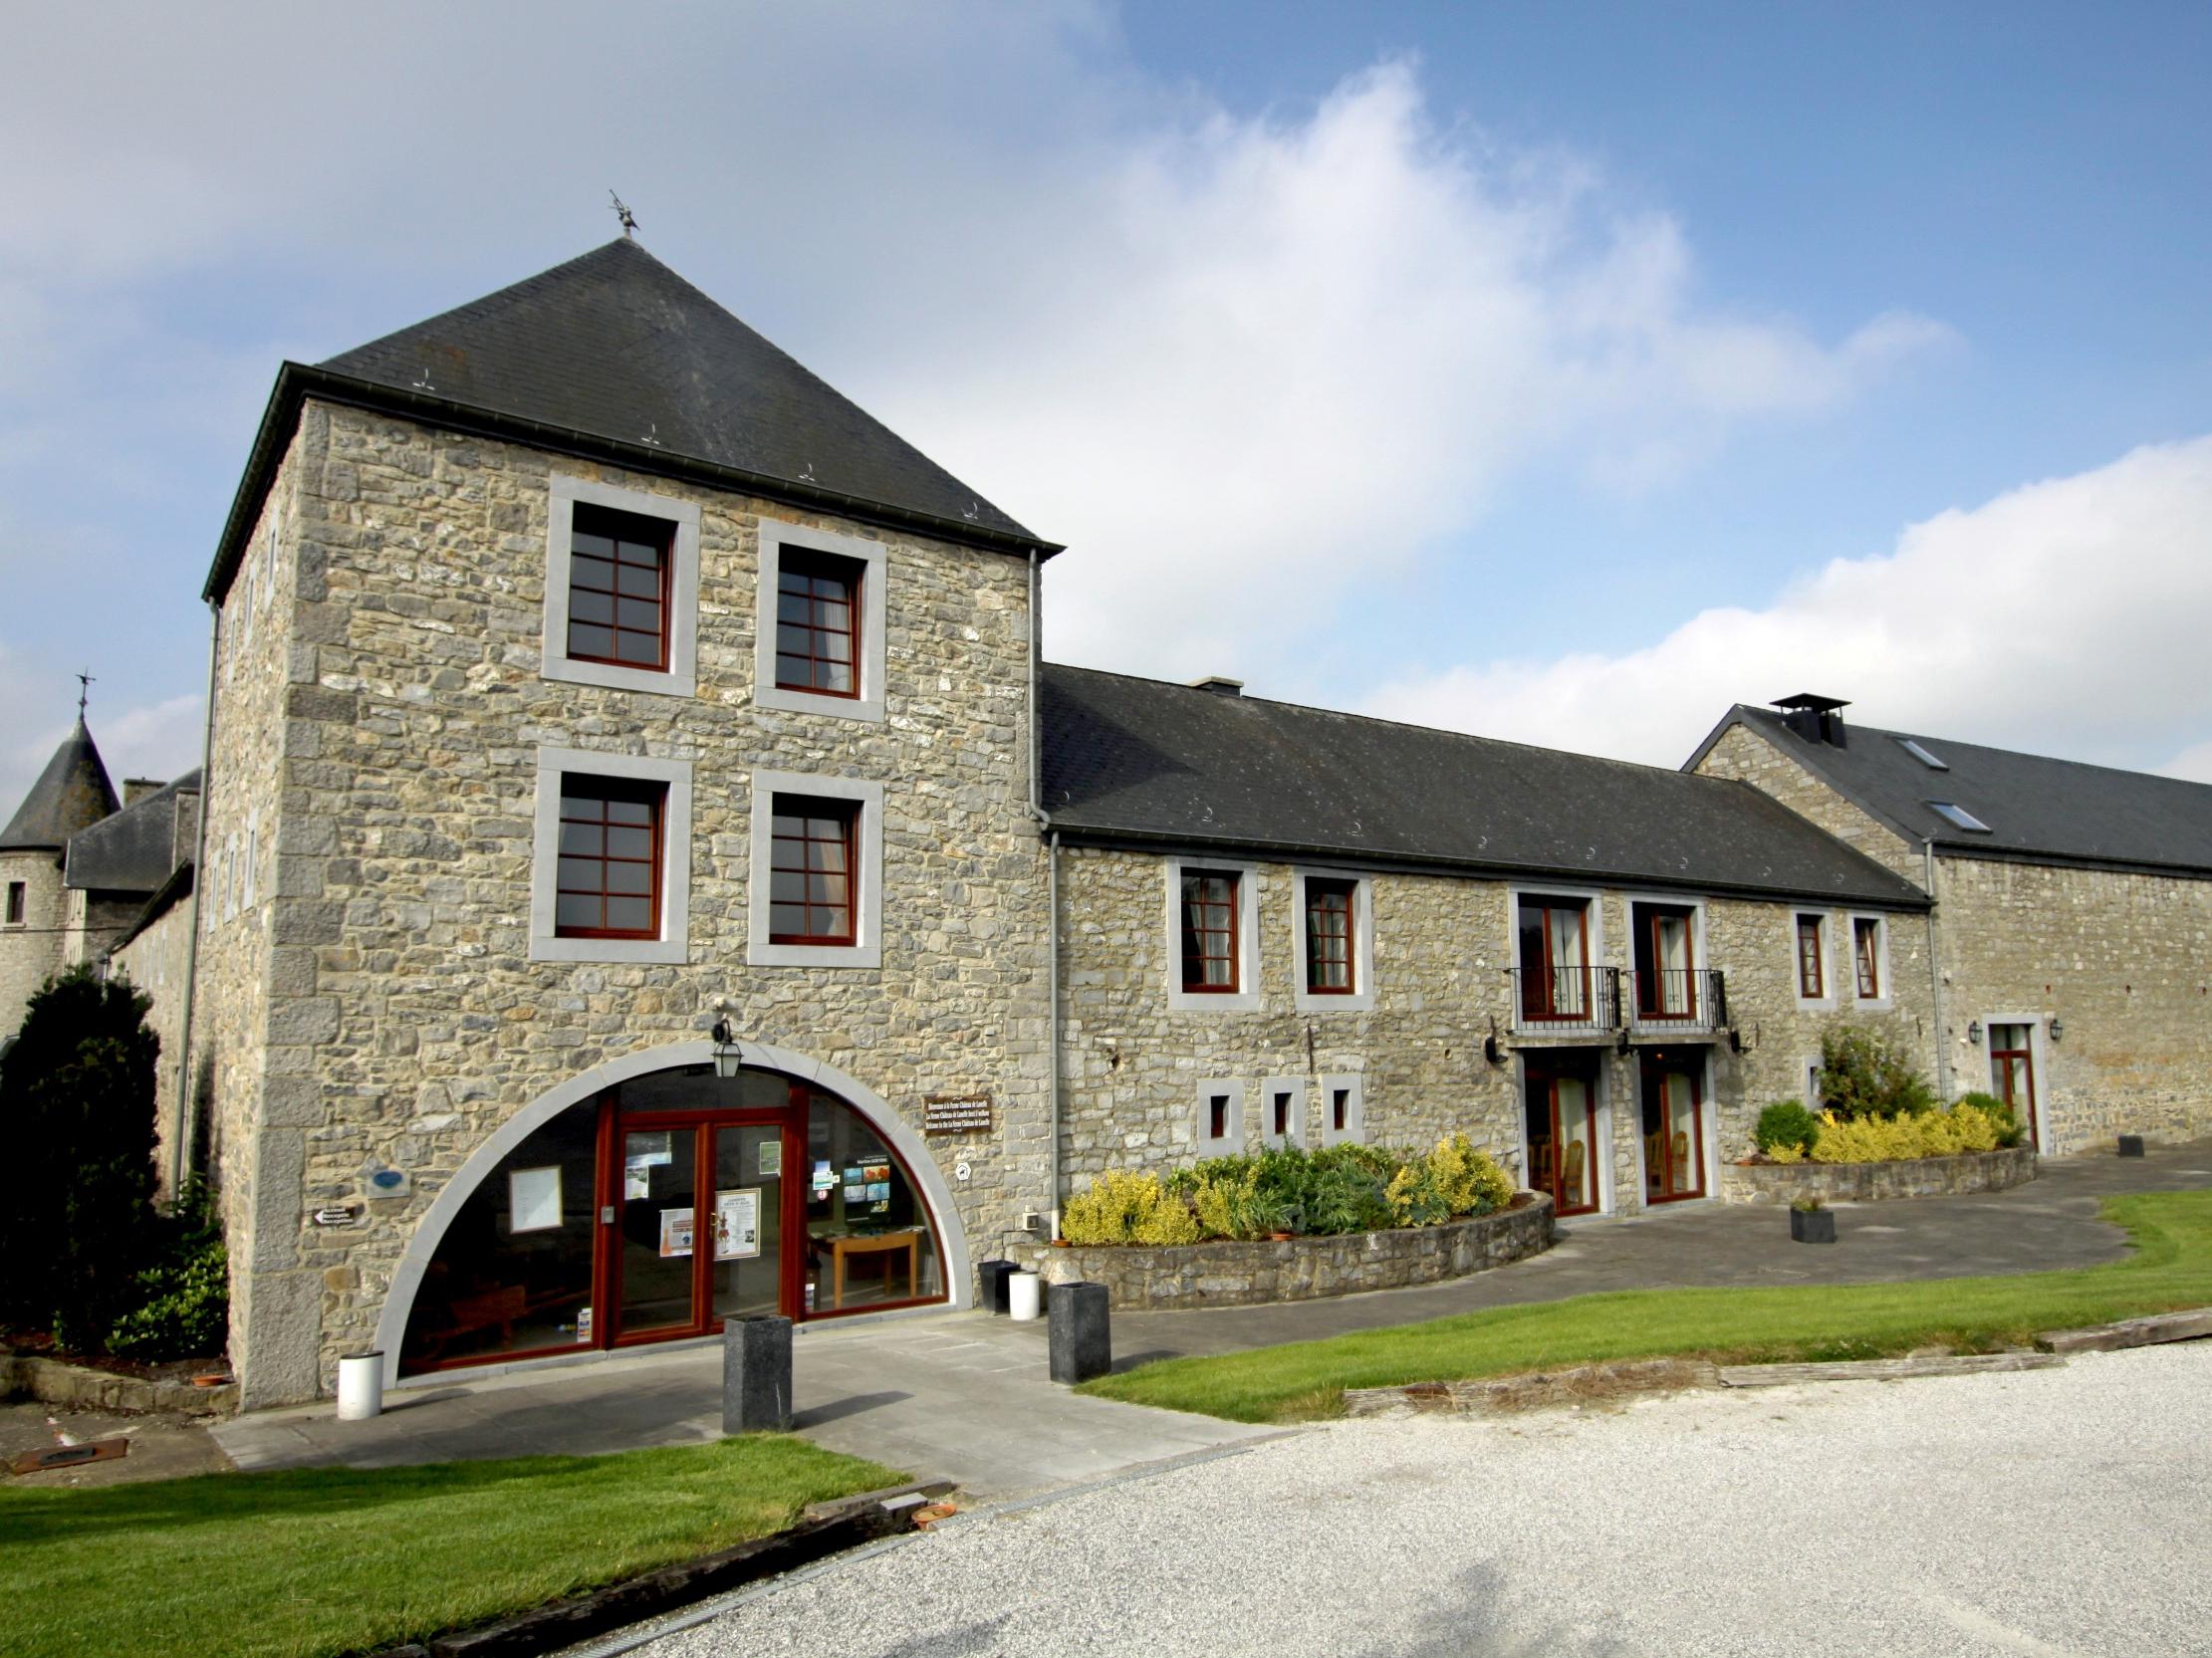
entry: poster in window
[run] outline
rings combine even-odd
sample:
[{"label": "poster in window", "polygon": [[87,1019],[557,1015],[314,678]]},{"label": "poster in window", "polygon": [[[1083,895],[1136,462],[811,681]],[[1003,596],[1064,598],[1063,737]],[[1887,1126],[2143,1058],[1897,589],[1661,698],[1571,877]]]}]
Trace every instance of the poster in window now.
[{"label": "poster in window", "polygon": [[650,1197],[651,1165],[632,1158],[624,1161],[624,1198],[628,1201],[646,1200]]},{"label": "poster in window", "polygon": [[562,1168],[559,1164],[542,1167],[513,1169],[509,1171],[510,1233],[517,1234],[559,1229],[563,1223]]},{"label": "poster in window", "polygon": [[781,1177],[782,1143],[780,1137],[772,1137],[761,1140],[758,1147],[758,1175],[764,1179]]},{"label": "poster in window", "polygon": [[659,1255],[662,1259],[687,1258],[693,1254],[694,1212],[689,1206],[681,1208],[665,1208],[660,1210]]},{"label": "poster in window", "polygon": [[719,1261],[757,1258],[761,1253],[759,1230],[761,1187],[717,1191],[716,1196],[714,1260]]}]

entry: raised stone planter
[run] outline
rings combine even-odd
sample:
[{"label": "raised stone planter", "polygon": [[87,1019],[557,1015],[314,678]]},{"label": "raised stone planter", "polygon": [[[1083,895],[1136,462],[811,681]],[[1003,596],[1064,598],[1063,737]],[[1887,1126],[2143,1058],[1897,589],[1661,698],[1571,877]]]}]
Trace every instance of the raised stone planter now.
[{"label": "raised stone planter", "polygon": [[1787,1204],[1801,1197],[1816,1197],[1825,1202],[1862,1202],[2004,1190],[2024,1184],[2037,1176],[2037,1154],[2031,1146],[1946,1157],[1873,1163],[1724,1164],[1718,1193],[1725,1202]]},{"label": "raised stone planter", "polygon": [[0,1399],[22,1397],[75,1409],[126,1414],[230,1415],[239,1408],[235,1382],[203,1388],[186,1381],[135,1377],[41,1356],[10,1355],[0,1350]]},{"label": "raised stone planter", "polygon": [[1027,1246],[1018,1253],[1051,1284],[1081,1281],[1106,1285],[1114,1309],[1159,1309],[1259,1304],[1444,1282],[1540,1253],[1554,1241],[1552,1200],[1543,1194],[1523,1194],[1518,1207],[1443,1226],[1274,1241],[1216,1241],[1186,1246]]}]

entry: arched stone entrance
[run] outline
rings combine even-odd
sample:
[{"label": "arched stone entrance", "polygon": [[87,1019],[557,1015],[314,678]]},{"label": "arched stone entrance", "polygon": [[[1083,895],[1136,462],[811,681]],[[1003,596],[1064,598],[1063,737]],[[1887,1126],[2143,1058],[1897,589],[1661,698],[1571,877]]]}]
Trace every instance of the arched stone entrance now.
[{"label": "arched stone entrance", "polygon": [[[698,1041],[668,1045],[626,1056],[561,1081],[510,1117],[476,1149],[423,1215],[395,1271],[378,1319],[375,1341],[383,1354],[387,1386],[397,1384],[411,1316],[449,1233],[487,1181],[515,1151],[566,1112],[599,1099],[622,1085],[712,1065],[713,1045]],[[877,1093],[846,1072],[812,1058],[766,1044],[747,1043],[743,1050],[747,1073],[778,1073],[829,1097],[859,1118],[895,1157],[926,1215],[942,1280],[943,1303],[962,1308],[971,1303],[969,1256],[959,1212],[924,1142]],[[820,1167],[792,1168],[784,1178],[813,1181],[822,1193]],[[839,1286],[844,1283],[845,1249],[835,1250]],[[580,1335],[578,1350],[604,1346],[604,1340]],[[874,1195],[860,1189],[857,1204]]]}]

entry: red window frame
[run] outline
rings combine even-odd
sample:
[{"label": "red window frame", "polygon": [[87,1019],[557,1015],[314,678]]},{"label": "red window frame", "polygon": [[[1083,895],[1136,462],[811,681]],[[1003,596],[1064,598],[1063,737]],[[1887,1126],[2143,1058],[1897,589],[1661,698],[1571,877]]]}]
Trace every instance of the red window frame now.
[{"label": "red window frame", "polygon": [[[1306,883],[1307,992],[1312,995],[1351,995],[1356,992],[1354,929],[1356,881],[1336,879],[1309,879]],[[1342,983],[1333,984],[1322,982],[1330,968],[1341,969]]]},{"label": "red window frame", "polygon": [[[1180,986],[1186,994],[1235,994],[1239,989],[1241,977],[1238,946],[1242,877],[1236,870],[1190,869],[1182,872],[1180,890]],[[1208,982],[1207,969],[1214,962],[1226,963],[1226,982]]]},{"label": "red window frame", "polygon": [[[861,606],[864,566],[856,561],[802,549],[786,549],[779,558],[775,650],[776,688],[856,700],[861,695]],[[831,670],[843,666],[849,685],[844,690],[822,682]],[[835,615],[825,617],[825,607],[843,605],[847,627],[829,625]],[[805,619],[785,619],[787,599],[806,608]],[[803,667],[805,677],[791,677]]]},{"label": "red window frame", "polygon": [[[563,642],[567,658],[646,671],[667,671],[669,657],[671,581],[675,525],[661,520],[578,501],[572,509],[567,635]],[[614,649],[612,655],[577,648],[578,628],[595,627],[612,632]],[[612,559],[577,550],[576,538],[581,535],[603,536],[614,542]],[[655,641],[651,659],[620,654],[624,634]],[[579,618],[579,594],[586,597],[585,609],[598,607],[594,601],[605,600],[607,619]],[[626,618],[642,614],[648,604],[658,615],[653,627],[630,624]],[[635,548],[651,548],[653,563],[624,555]],[[650,594],[634,591],[639,586],[650,586]],[[642,580],[629,576],[633,572],[646,572]],[[607,567],[604,575],[592,566]]]},{"label": "red window frame", "polygon": [[[565,773],[561,781],[560,825],[556,874],[556,937],[656,940],[661,934],[663,843],[666,792],[665,783]],[[646,899],[648,920],[643,928],[615,927],[605,922],[610,899]],[[602,923],[596,926],[563,922],[559,917],[565,899],[597,897]],[[629,875],[617,886],[614,869],[632,870],[643,864],[644,891],[631,889],[637,876]],[[642,856],[628,848],[633,830],[646,829],[649,844]],[[646,821],[640,826],[634,815],[637,808],[645,809]],[[621,832],[624,851],[614,851],[616,833]]]},{"label": "red window frame", "polygon": [[[772,801],[769,902],[771,906],[770,943],[850,947],[856,942],[859,802],[778,793]],[[844,900],[815,896],[815,881],[843,878]],[[801,884],[800,898],[777,898],[777,876],[797,876]],[[776,926],[778,913],[798,909],[800,927]],[[816,832],[825,825],[834,827],[834,832]],[[786,828],[796,822],[797,833]]]},{"label": "red window frame", "polygon": [[[1523,895],[1519,898],[1517,918],[1523,973],[1522,1016],[1525,1020],[1565,1023],[1587,1022],[1595,1017],[1595,969],[1590,950],[1590,903],[1588,899],[1543,895]],[[1562,912],[1576,915],[1581,965],[1560,968],[1554,960],[1551,915]],[[1574,1005],[1563,1008],[1559,994],[1562,972],[1579,975],[1579,995]],[[1532,913],[1538,918],[1539,960],[1533,965],[1526,959],[1527,919]],[[1532,970],[1540,976],[1532,985],[1527,976]]]},{"label": "red window frame", "polygon": [[1825,929],[1822,916],[1801,914],[1796,917],[1799,995],[1804,999],[1818,1000],[1825,996]]},{"label": "red window frame", "polygon": [[1859,1000],[1876,1000],[1880,997],[1879,966],[1880,921],[1872,918],[1854,918],[1852,923],[1856,992]]}]

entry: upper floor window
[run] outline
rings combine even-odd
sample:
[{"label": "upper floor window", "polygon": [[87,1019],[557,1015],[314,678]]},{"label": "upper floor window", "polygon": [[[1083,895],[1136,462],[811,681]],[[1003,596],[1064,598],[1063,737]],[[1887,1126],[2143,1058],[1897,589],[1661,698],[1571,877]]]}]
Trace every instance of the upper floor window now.
[{"label": "upper floor window", "polygon": [[789,549],[780,564],[778,584],[776,685],[781,688],[855,699],[860,693],[860,592],[864,567],[851,560]]},{"label": "upper floor window", "polygon": [[1518,902],[1517,918],[1520,1000],[1523,1017],[1531,1020],[1586,1021],[1593,1017],[1594,999],[1588,899],[1577,897],[1523,895]]},{"label": "upper floor window", "polygon": [[652,939],[659,935],[661,858],[666,785],[647,781],[569,774],[562,778],[555,933],[560,938]]},{"label": "upper floor window", "polygon": [[1633,907],[1634,933],[1634,975],[1637,1016],[1646,1020],[1691,1020],[1698,1014],[1694,953],[1695,909],[1689,906],[1637,903]]},{"label": "upper floor window", "polygon": [[1879,1000],[1884,994],[1884,976],[1882,922],[1877,917],[1855,917],[1852,923],[1854,959],[1857,997],[1863,1001]]},{"label": "upper floor window", "polygon": [[27,912],[27,881],[12,881],[7,883],[5,903],[5,925],[18,926],[26,924]]},{"label": "upper floor window", "polygon": [[758,522],[759,613],[757,619],[754,698],[763,708],[871,721],[885,718],[886,549],[876,540],[765,518]]},{"label": "upper floor window", "polygon": [[849,946],[855,941],[855,839],[859,809],[856,802],[776,795],[773,803],[769,941],[775,944]]},{"label": "upper floor window", "polygon": [[1825,922],[1822,916],[1811,914],[1799,914],[1795,921],[1797,962],[1798,994],[1801,999],[1818,1001],[1826,998],[1825,963]]},{"label": "upper floor window", "polygon": [[567,653],[570,659],[664,671],[668,661],[669,581],[675,527],[672,523],[578,503],[572,521]]},{"label": "upper floor window", "polygon": [[1356,989],[1354,916],[1357,883],[1352,880],[1308,877],[1305,883],[1306,990],[1312,995],[1352,995]]},{"label": "upper floor window", "polygon": [[1181,875],[1181,989],[1187,994],[1236,994],[1240,989],[1239,917],[1241,878],[1237,871],[1193,869]]},{"label": "upper floor window", "polygon": [[564,475],[548,482],[548,531],[542,673],[550,679],[684,696],[695,693],[700,508],[696,503]]}]

